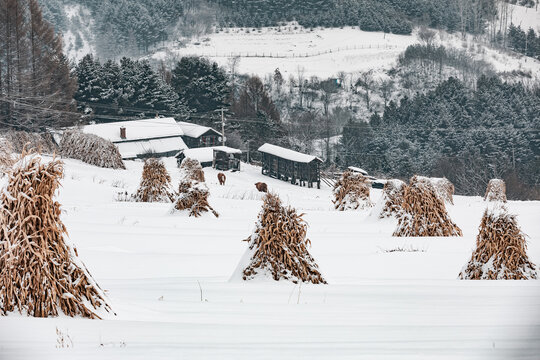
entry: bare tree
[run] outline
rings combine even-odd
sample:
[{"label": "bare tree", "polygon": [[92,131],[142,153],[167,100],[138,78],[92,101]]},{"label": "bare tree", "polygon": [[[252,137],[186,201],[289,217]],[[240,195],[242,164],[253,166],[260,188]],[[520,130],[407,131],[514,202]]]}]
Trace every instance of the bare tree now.
[{"label": "bare tree", "polygon": [[373,70],[367,70],[369,71],[364,71],[360,73],[357,81],[355,85],[363,88],[365,92],[365,96],[366,104],[368,110],[371,110],[370,101],[370,91],[372,91],[376,83],[375,79],[373,75]]}]

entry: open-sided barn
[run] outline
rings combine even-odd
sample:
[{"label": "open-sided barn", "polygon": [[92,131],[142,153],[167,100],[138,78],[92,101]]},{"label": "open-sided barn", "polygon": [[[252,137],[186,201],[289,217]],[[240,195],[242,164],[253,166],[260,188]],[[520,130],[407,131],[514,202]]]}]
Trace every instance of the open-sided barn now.
[{"label": "open-sided barn", "polygon": [[315,183],[320,190],[320,165],[323,161],[315,156],[305,154],[278,146],[266,143],[257,150],[262,153],[262,173],[266,175],[303,186],[313,187]]}]

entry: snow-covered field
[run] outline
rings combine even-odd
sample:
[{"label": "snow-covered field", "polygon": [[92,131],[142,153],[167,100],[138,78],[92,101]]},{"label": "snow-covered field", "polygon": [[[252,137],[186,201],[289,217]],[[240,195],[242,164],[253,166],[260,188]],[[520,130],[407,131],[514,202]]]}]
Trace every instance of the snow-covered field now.
[{"label": "snow-covered field", "polygon": [[240,59],[237,71],[241,73],[258,75],[263,77],[278,68],[286,79],[291,75],[296,77],[300,68],[306,77],[312,76],[327,77],[335,76],[341,71],[349,73],[362,70],[387,68],[394,63],[397,56],[405,50],[407,46],[416,42],[416,36],[386,34],[379,32],[367,32],[351,27],[328,29],[316,29],[311,31],[300,26],[290,25],[281,27],[261,28],[260,30],[232,28],[197,39],[191,39],[183,48],[172,44],[152,55],[153,60],[190,55],[205,56],[228,68],[229,59],[238,55]]},{"label": "snow-covered field", "polygon": [[[127,162],[128,170],[105,170],[67,159],[65,178],[58,195],[64,211],[62,217],[80,256],[100,285],[106,290],[116,316],[110,315],[103,321],[66,318],[33,319],[14,314],[0,318],[0,359],[404,359],[538,359],[540,352],[540,281],[460,281],[456,277],[470,257],[484,205],[480,197],[455,197],[456,205],[449,208],[452,217],[463,230],[463,238],[393,238],[393,220],[380,221],[365,212],[338,212],[332,210],[330,189],[307,189],[262,176],[259,168],[245,165],[240,173],[227,173],[227,186],[218,186],[215,169],[204,170],[211,193],[210,203],[220,214],[219,219],[209,215],[198,219],[169,214],[170,205],[114,201],[116,192],[136,190],[142,169],[141,162]],[[309,225],[308,235],[312,242],[311,252],[330,285],[296,285],[285,282],[254,282],[229,281],[247,246],[242,240],[250,234],[261,205],[261,196],[252,184],[263,180],[288,203],[304,213]],[[540,202],[509,202],[509,209],[518,214],[518,222],[529,236],[529,257],[540,265]],[[176,185],[179,177],[175,162],[169,158],[166,163]],[[375,202],[380,192],[374,189],[372,196]],[[418,251],[390,251],[399,248]]]}]

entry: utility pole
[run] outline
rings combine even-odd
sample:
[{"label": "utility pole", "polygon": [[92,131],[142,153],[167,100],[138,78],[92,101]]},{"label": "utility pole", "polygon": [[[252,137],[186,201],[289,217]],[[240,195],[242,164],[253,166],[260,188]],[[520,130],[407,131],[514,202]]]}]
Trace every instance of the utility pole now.
[{"label": "utility pole", "polygon": [[220,108],[221,114],[222,133],[222,145],[225,146],[225,127],[224,108]]}]

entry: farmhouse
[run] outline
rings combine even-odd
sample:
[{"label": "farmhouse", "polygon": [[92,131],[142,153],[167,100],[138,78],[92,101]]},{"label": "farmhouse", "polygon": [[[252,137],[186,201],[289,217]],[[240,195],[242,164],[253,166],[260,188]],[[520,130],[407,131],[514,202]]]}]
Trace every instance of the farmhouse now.
[{"label": "farmhouse", "polygon": [[194,159],[199,161],[203,167],[209,167],[211,166],[219,170],[233,170],[240,171],[240,158],[242,154],[241,150],[224,146],[214,146],[212,147],[207,147],[187,149],[181,151],[176,155],[178,166],[186,158]]},{"label": "farmhouse", "polygon": [[150,157],[162,157],[173,156],[182,150],[188,149],[182,138],[184,134],[181,127],[177,124],[174,118],[153,118],[150,119],[116,122],[88,125],[82,128],[83,132],[96,135],[109,140],[117,146],[123,159],[130,159]]},{"label": "farmhouse", "polygon": [[305,154],[278,146],[266,143],[257,150],[262,153],[262,173],[269,176],[303,186],[313,187],[315,182],[320,190],[320,165],[323,161],[315,156]]},{"label": "farmhouse", "polygon": [[184,141],[189,148],[195,148],[215,146],[220,145],[221,138],[222,134],[216,130],[212,128],[191,123],[185,122],[178,122],[178,124],[181,128],[184,134],[182,137]]}]

